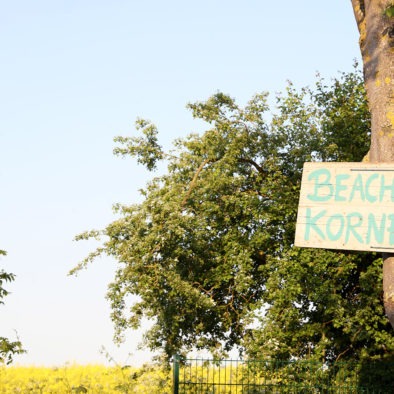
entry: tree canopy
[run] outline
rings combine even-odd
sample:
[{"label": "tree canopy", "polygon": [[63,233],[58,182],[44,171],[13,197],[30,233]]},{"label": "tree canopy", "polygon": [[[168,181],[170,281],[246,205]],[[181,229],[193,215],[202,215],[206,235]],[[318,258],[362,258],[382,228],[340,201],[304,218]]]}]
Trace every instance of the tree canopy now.
[{"label": "tree canopy", "polygon": [[[0,336],[0,364],[8,364],[12,363],[14,355],[24,353],[21,342],[18,340],[14,341],[10,341],[8,338]],[[13,281],[15,278],[15,274],[5,272],[4,270],[0,270],[0,305],[4,303],[3,298],[9,294],[9,293],[3,286],[4,283]],[[5,256],[6,254],[5,250],[0,250],[0,256]]]},{"label": "tree canopy", "polygon": [[[160,147],[157,128],[148,121],[138,120],[136,125],[142,137],[116,137],[115,155],[132,156],[153,172],[159,160],[167,161],[167,172],[152,179],[142,192],[143,200],[140,204],[114,206],[119,217],[102,230],[87,231],[76,239],[100,238],[103,243],[71,272],[76,273],[101,254],[114,257],[118,262],[117,272],[108,290],[117,339],[121,340],[124,330],[139,328],[143,317],[151,319],[154,325],[145,335],[145,345],[154,350],[162,350],[167,357],[194,349],[207,349],[217,356],[235,347],[251,356],[278,357],[284,359],[308,357],[329,360],[345,358],[380,357],[394,349],[394,341],[384,314],[381,293],[381,261],[376,254],[303,249],[296,248],[293,244],[302,168],[305,161],[360,161],[369,149],[370,118],[366,103],[364,86],[359,71],[340,74],[329,82],[318,76],[314,87],[298,89],[290,82],[285,92],[276,96],[276,110],[270,111],[268,93],[257,94],[243,107],[228,95],[218,92],[205,101],[187,105],[194,117],[204,120],[208,125],[207,131],[174,141],[174,150],[167,153]],[[129,295],[138,295],[140,300],[130,306]]]}]

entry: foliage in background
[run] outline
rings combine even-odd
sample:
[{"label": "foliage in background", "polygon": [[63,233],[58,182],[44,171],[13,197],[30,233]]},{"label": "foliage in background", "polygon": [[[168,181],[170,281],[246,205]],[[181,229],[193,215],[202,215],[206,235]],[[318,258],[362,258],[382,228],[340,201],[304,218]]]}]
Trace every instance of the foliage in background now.
[{"label": "foliage in background", "polygon": [[[102,238],[102,245],[75,268],[73,274],[102,254],[114,257],[119,263],[116,275],[108,290],[118,340],[126,329],[139,327],[144,316],[155,323],[145,336],[145,345],[154,350],[160,349],[168,358],[177,353],[186,353],[194,348],[210,350],[215,356],[237,347],[251,357],[296,358],[336,359],[382,357],[394,350],[394,340],[383,311],[381,295],[381,260],[373,254],[295,248],[293,244],[302,166],[305,161],[360,161],[369,149],[370,121],[362,78],[356,69],[327,82],[318,76],[315,88],[296,89],[290,82],[285,93],[276,97],[277,111],[270,113],[267,93],[257,94],[243,108],[224,93],[217,93],[206,101],[187,105],[194,117],[204,120],[210,126],[206,132],[175,141],[173,152],[165,153],[158,142],[158,132],[155,126],[143,119],[136,122],[143,137],[118,137],[115,154],[134,157],[152,171],[160,159],[168,162],[167,174],[153,178],[142,192],[144,199],[140,204],[115,206],[119,218],[102,230],[83,233],[77,239]],[[129,295],[139,295],[139,302],[129,306]]]},{"label": "foliage in background", "polygon": [[[12,363],[14,355],[24,353],[21,342],[19,340],[11,341],[7,338],[0,336],[0,364],[8,364]],[[9,293],[3,286],[4,283],[13,281],[15,277],[15,274],[5,272],[4,270],[0,270],[0,305],[4,303],[3,298],[9,294]],[[6,251],[0,250],[0,255],[6,255]]]}]

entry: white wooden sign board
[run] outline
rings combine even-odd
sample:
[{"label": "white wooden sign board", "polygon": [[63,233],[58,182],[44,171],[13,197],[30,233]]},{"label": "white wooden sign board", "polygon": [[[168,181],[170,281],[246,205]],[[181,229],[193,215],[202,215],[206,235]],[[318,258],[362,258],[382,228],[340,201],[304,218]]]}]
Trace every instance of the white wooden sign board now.
[{"label": "white wooden sign board", "polygon": [[296,231],[295,246],[305,247],[367,251],[394,252],[394,164],[380,163],[379,164],[326,162],[327,163],[305,163],[303,172]]}]

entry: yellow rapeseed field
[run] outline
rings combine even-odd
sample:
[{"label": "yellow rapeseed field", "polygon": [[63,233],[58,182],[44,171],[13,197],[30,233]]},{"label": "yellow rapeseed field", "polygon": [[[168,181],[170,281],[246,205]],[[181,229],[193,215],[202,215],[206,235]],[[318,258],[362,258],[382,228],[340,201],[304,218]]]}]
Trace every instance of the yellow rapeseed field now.
[{"label": "yellow rapeseed field", "polygon": [[112,394],[110,393],[170,394],[172,385],[170,371],[155,367],[146,366],[141,368],[123,367],[108,367],[100,365],[89,365],[85,366],[71,365],[57,368],[14,366],[0,367],[0,394],[7,394],[33,394],[92,393]]}]

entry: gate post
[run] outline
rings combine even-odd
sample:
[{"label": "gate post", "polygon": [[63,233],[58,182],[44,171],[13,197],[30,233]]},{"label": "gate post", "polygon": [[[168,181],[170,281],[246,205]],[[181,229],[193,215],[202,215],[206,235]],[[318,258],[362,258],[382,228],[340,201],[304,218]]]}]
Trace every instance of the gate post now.
[{"label": "gate post", "polygon": [[179,394],[179,371],[180,357],[177,353],[173,358],[173,394]]}]

